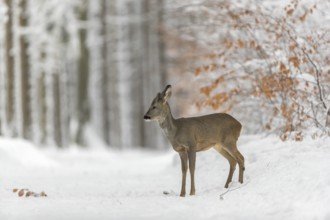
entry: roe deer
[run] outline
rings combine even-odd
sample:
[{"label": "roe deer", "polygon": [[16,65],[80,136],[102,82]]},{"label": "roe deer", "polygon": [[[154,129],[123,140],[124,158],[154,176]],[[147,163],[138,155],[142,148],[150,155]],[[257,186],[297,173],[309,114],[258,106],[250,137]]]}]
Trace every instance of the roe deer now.
[{"label": "roe deer", "polygon": [[169,84],[163,92],[157,94],[157,95],[152,102],[150,108],[144,116],[144,120],[151,120],[158,121],[160,126],[169,140],[174,150],[178,152],[181,158],[182,176],[182,183],[180,196],[185,197],[186,175],[189,161],[189,168],[191,179],[191,188],[190,195],[195,195],[195,187],[194,176],[196,157],[196,152],[207,150],[212,147],[227,159],[230,165],[230,168],[227,180],[225,184],[225,188],[228,188],[229,183],[232,181],[233,174],[237,163],[239,164],[239,182],[243,184],[243,174],[245,169],[244,164],[244,158],[237,148],[237,142],[242,126],[236,119],[229,115],[224,113],[219,113],[196,117],[173,119],[168,101],[171,95],[171,87]]}]

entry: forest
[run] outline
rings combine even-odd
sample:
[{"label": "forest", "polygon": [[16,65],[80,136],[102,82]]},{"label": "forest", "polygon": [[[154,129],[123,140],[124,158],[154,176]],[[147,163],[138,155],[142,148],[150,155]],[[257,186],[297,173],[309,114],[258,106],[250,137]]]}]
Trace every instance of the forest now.
[{"label": "forest", "polygon": [[[0,0],[0,220],[112,219],[121,220],[171,219],[208,220],[228,219],[233,220],[303,219],[330,220],[330,176],[328,172],[330,152],[330,0],[76,0]],[[153,115],[159,122],[147,122],[149,109],[160,107],[163,115]],[[221,114],[193,119],[174,119],[206,115],[215,113],[226,113],[232,116]]]},{"label": "forest", "polygon": [[274,12],[272,2],[258,3],[215,1],[177,2],[169,0],[113,1],[65,0],[35,1],[23,0],[2,0],[0,4],[0,21],[2,25],[0,39],[0,79],[1,84],[0,115],[0,134],[4,136],[24,138],[40,146],[52,145],[64,148],[74,143],[83,146],[89,146],[93,140],[115,148],[128,148],[135,146],[151,148],[163,148],[167,144],[155,125],[143,122],[142,117],[154,97],[167,83],[172,83],[174,88],[173,107],[177,116],[188,116],[219,111],[232,113],[243,122],[246,133],[275,133],[283,139],[302,139],[305,135],[320,136],[329,134],[330,114],[330,59],[328,49],[330,37],[327,10],[329,3],[325,1],[282,1]]}]

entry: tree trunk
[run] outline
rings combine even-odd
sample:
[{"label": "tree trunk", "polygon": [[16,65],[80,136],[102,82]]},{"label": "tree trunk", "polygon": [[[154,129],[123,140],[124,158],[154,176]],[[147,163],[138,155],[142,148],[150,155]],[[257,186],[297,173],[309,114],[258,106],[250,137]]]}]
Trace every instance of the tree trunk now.
[{"label": "tree trunk", "polygon": [[62,130],[61,128],[62,136],[62,146],[64,147],[68,147],[70,143],[71,139],[70,134],[70,119],[71,121],[69,105],[70,106],[69,100],[70,101],[69,97],[68,78],[68,74],[71,74],[65,68],[65,72],[61,73],[60,76],[60,94],[61,102],[60,100],[61,112],[61,124]]},{"label": "tree trunk", "polygon": [[[21,34],[19,39],[20,51],[20,61],[21,87],[21,93],[22,119],[23,137],[26,139],[31,139],[31,123],[30,100],[30,88],[29,79],[30,75],[29,71],[28,42],[26,35],[22,34]],[[28,22],[27,18],[26,5],[26,0],[20,0],[20,8],[21,12],[19,16],[19,19],[20,27],[23,28],[27,27]]]},{"label": "tree trunk", "polygon": [[4,127],[6,128],[3,132],[7,135],[11,135],[13,134],[13,130],[14,106],[14,62],[12,53],[13,45],[13,40],[12,27],[13,23],[12,18],[12,9],[11,0],[5,0],[5,2],[8,8],[7,15],[7,19],[8,19],[5,26],[5,81],[6,92],[5,103],[5,114],[6,116],[5,121],[2,122]]},{"label": "tree trunk", "polygon": [[[157,93],[162,90],[166,83],[165,80],[162,64],[163,54],[162,56],[163,51],[160,50],[162,44],[160,28],[161,26],[162,1],[158,1],[146,0],[144,6],[144,12],[146,16],[145,22],[143,28],[145,34],[144,38],[144,42],[145,48],[143,57],[144,57],[143,85],[143,93],[144,95],[143,100],[144,112],[150,106],[151,102]],[[144,145],[150,148],[164,148],[166,142],[164,137],[161,131],[158,127],[157,123],[144,123],[144,130],[147,131],[144,135]]]},{"label": "tree trunk", "polygon": [[[89,114],[88,89],[88,81],[89,77],[88,73],[89,69],[89,52],[87,46],[87,31],[85,27],[84,27],[79,30],[80,42],[80,57],[78,67],[78,106],[77,112],[78,120],[78,126],[76,135],[75,139],[76,143],[81,145],[85,145],[83,138],[83,134],[84,132],[85,126],[89,119]],[[83,22],[87,22],[88,18],[88,14],[87,1],[85,0],[82,4],[80,12],[80,20]]]},{"label": "tree trunk", "polygon": [[107,8],[108,0],[99,0],[97,5],[91,0],[89,4],[88,33],[89,59],[89,72],[91,73],[89,79],[89,97],[91,109],[90,114],[90,123],[96,135],[101,141],[107,145],[110,145],[109,130],[109,109],[108,98],[109,82],[108,69],[109,65],[108,60],[108,38],[107,21],[108,17]]},{"label": "tree trunk", "polygon": [[62,134],[61,113],[61,107],[60,88],[60,83],[59,74],[53,74],[53,85],[54,103],[54,130],[55,134],[54,135],[56,146],[60,146],[59,147],[63,146],[62,138]]},{"label": "tree trunk", "polygon": [[130,45],[129,32],[129,10],[128,6],[129,2],[128,0],[117,0],[117,7],[116,7],[118,14],[117,22],[118,27],[117,32],[117,37],[118,41],[117,43],[118,77],[118,92],[119,98],[120,120],[120,126],[115,129],[120,129],[121,134],[120,139],[120,146],[124,148],[132,147],[132,130],[131,107],[132,98],[131,95],[131,80],[132,74],[129,49]]},{"label": "tree trunk", "polygon": [[46,100],[46,94],[45,77],[45,73],[41,73],[37,80],[38,80],[37,85],[37,95],[38,93],[37,102],[37,107],[39,120],[38,128],[40,136],[40,140],[37,141],[42,144],[46,144],[47,136],[47,125],[46,127],[47,122],[47,118],[46,111],[47,113]]},{"label": "tree trunk", "polygon": [[326,121],[326,125],[324,125],[328,128],[330,128],[330,107],[327,112]]},{"label": "tree trunk", "polygon": [[107,8],[108,10],[107,4],[108,0],[102,0],[101,4],[101,18],[102,26],[101,30],[102,42],[102,48],[101,52],[102,62],[102,80],[101,78],[102,86],[101,84],[102,92],[102,109],[103,123],[102,127],[103,137],[106,144],[110,145],[109,124],[109,104],[108,102],[109,88],[108,65],[109,67],[108,60],[108,49],[107,42],[108,38],[107,23]]},{"label": "tree trunk", "polygon": [[143,21],[142,6],[145,1],[130,1],[128,9],[129,16],[132,16],[128,23],[129,51],[129,62],[131,73],[129,79],[129,86],[128,90],[130,90],[130,99],[129,101],[131,106],[130,110],[130,122],[131,124],[130,128],[131,138],[131,145],[139,146],[143,146],[144,142],[143,116],[144,112],[143,101],[143,88],[142,84],[143,70],[143,60],[146,58],[140,55],[143,53],[144,48],[144,44],[142,27]]},{"label": "tree trunk", "polygon": [[[118,67],[119,63],[117,47],[118,41],[118,31],[120,27],[118,23],[116,24],[112,24],[108,26],[107,41],[108,39],[107,50],[107,62],[110,68],[108,68],[108,83],[109,87],[107,100],[109,108],[108,110],[109,118],[109,133],[110,145],[118,149],[121,145],[121,126],[120,121],[121,113],[120,109],[119,90],[119,69]],[[108,14],[113,17],[117,15],[117,1],[107,1]]]}]

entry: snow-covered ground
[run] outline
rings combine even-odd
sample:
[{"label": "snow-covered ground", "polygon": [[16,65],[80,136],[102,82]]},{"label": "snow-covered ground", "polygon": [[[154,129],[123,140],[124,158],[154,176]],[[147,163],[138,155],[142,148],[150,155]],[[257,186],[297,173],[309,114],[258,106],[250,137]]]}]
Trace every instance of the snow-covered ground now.
[{"label": "snow-covered ground", "polygon": [[[69,219],[99,219],[201,219],[242,219],[246,220],[267,219],[322,219],[326,220],[330,218],[330,139],[308,140],[301,142],[281,142],[275,137],[253,136],[242,136],[239,142],[239,147],[246,160],[245,184],[241,185],[237,182],[238,168],[235,173],[235,180],[230,187],[230,192],[223,188],[227,177],[229,165],[225,159],[214,150],[204,152],[197,154],[196,185],[196,196],[179,197],[181,171],[179,157],[173,152],[146,152],[140,151],[118,152],[99,149],[95,150],[80,150],[74,147],[68,150],[45,149],[41,150],[24,141],[0,138],[0,220]],[[45,191],[48,196],[36,198],[32,197],[18,197],[17,193],[12,192],[13,188],[27,188],[36,192]],[[190,188],[189,175],[187,181],[188,193]],[[164,195],[162,191],[169,191],[170,195]]]}]

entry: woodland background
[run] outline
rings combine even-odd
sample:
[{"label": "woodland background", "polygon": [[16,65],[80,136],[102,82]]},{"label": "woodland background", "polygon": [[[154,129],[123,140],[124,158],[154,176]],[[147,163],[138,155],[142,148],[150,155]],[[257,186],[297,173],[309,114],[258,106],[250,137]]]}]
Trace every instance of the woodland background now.
[{"label": "woodland background", "polygon": [[122,149],[135,147],[164,148],[166,143],[156,123],[144,123],[143,117],[156,93],[162,90],[168,82],[172,84],[174,92],[171,104],[175,117],[190,116],[220,111],[229,112],[242,122],[245,133],[275,133],[283,140],[291,139],[300,140],[307,136],[317,137],[329,135],[330,119],[330,2],[321,0],[265,1],[258,0],[244,1],[207,0],[203,1],[138,0],[0,0],[0,136],[28,139],[40,146],[51,146],[66,147],[72,144],[83,146],[103,145]]}]

